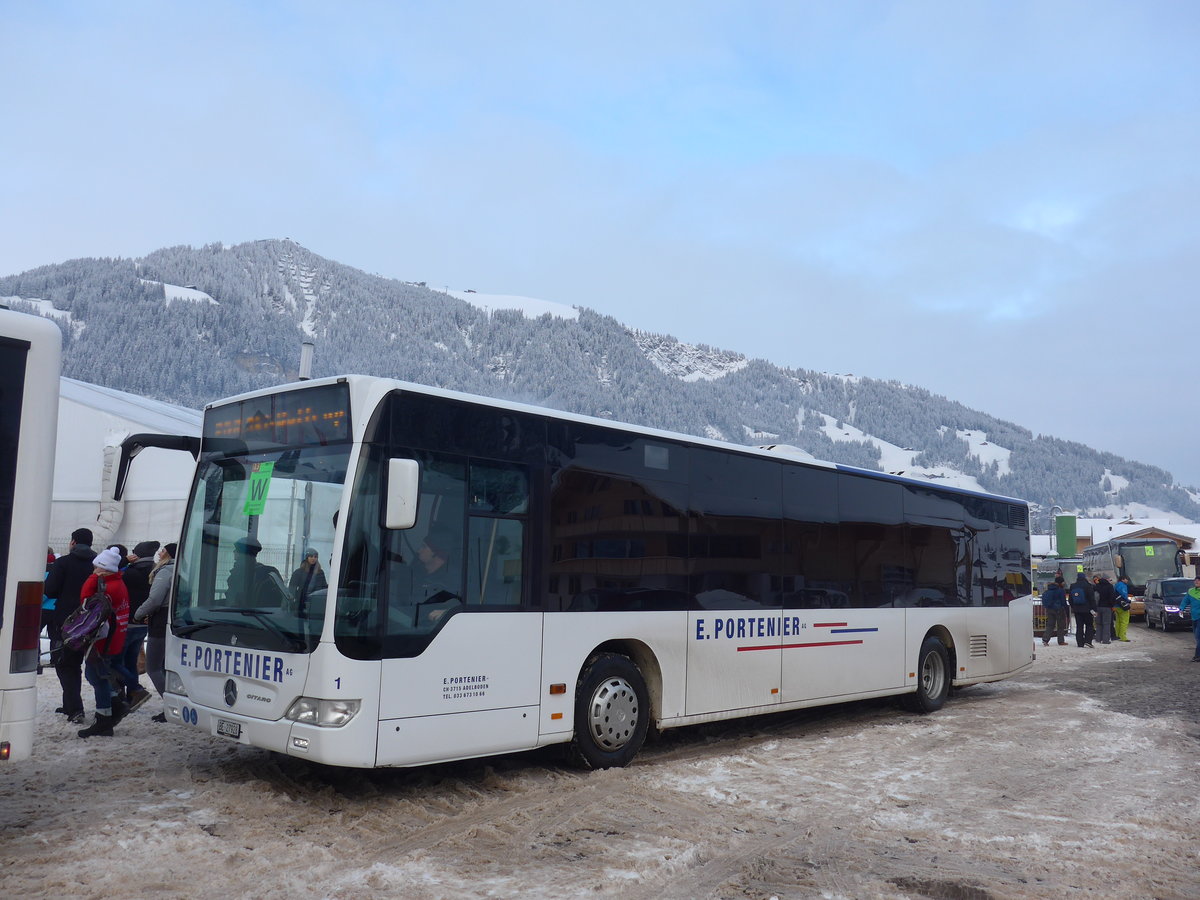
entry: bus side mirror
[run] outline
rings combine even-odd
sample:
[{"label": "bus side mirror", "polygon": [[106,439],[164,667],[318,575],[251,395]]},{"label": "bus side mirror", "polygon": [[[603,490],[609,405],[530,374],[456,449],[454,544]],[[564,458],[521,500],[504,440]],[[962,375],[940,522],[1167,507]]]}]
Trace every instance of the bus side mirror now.
[{"label": "bus side mirror", "polygon": [[419,494],[419,463],[415,460],[409,459],[393,458],[388,461],[388,481],[385,516],[385,528],[399,530],[410,529],[416,524],[417,506]]},{"label": "bus side mirror", "polygon": [[1115,563],[1118,568],[1119,569],[1123,570],[1125,565],[1123,555],[1119,554],[1115,556]]}]

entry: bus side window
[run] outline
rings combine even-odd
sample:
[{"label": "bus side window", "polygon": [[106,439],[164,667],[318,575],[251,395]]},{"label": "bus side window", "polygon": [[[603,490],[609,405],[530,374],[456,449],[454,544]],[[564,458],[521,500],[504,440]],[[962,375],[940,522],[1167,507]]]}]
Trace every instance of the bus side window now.
[{"label": "bus side window", "polygon": [[524,516],[528,509],[529,492],[527,476],[523,469],[513,466],[472,462],[470,468],[469,517],[467,557],[467,605],[486,605],[519,606],[523,599],[523,560],[525,537]]}]

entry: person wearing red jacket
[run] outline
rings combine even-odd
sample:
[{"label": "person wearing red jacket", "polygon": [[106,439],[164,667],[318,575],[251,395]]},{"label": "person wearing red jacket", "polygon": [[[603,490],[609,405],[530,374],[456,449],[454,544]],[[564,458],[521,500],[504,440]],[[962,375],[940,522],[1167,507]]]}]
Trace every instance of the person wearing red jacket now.
[{"label": "person wearing red jacket", "polygon": [[92,725],[77,732],[79,737],[112,736],[114,723],[112,689],[108,674],[119,665],[129,618],[129,595],[119,570],[121,560],[119,550],[109,547],[97,555],[93,561],[93,573],[84,583],[80,592],[80,602],[96,593],[100,586],[100,579],[104,578],[104,589],[110,599],[113,612],[107,635],[94,643],[85,658],[84,673],[87,680],[94,688],[96,708],[95,720]]}]

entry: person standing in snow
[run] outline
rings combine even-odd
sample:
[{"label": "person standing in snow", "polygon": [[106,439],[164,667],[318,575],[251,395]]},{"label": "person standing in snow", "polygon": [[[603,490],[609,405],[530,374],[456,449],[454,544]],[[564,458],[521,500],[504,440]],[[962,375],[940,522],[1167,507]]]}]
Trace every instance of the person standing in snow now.
[{"label": "person standing in snow", "polygon": [[1093,578],[1096,602],[1096,629],[1098,638],[1102,644],[1110,644],[1113,627],[1113,611],[1116,598],[1116,593],[1111,583],[1104,576],[1097,575]]},{"label": "person standing in snow", "polygon": [[1116,594],[1116,599],[1114,607],[1114,627],[1116,639],[1123,642],[1130,642],[1127,632],[1130,616],[1131,602],[1129,596],[1129,580],[1127,576],[1121,576],[1114,586]]},{"label": "person standing in snow", "polygon": [[1075,619],[1076,631],[1076,640],[1078,647],[1092,648],[1095,631],[1094,618],[1093,613],[1095,608],[1093,586],[1088,582],[1084,573],[1080,572],[1068,591],[1068,597],[1071,609]]},{"label": "person standing in snow", "polygon": [[133,614],[146,600],[150,590],[149,577],[155,565],[154,557],[159,548],[159,541],[142,541],[134,546],[127,558],[129,562],[122,574],[129,596],[131,620],[126,636],[125,647],[122,653],[122,666],[131,677],[132,683],[126,682],[125,702],[135,702],[144,690],[138,680],[138,662],[148,630],[147,625],[133,621]]},{"label": "person standing in snow", "polygon": [[46,597],[55,601],[53,614],[47,617],[47,629],[51,644],[51,656],[62,691],[62,705],[55,711],[65,715],[72,724],[82,724],[84,719],[84,707],[81,693],[82,681],[83,654],[72,650],[62,643],[62,626],[66,619],[80,604],[81,589],[93,570],[93,560],[97,554],[92,550],[93,533],[87,528],[79,528],[72,532],[68,552],[59,557],[49,566],[43,592]]},{"label": "person standing in snow", "polygon": [[1192,661],[1200,662],[1200,577],[1197,577],[1192,588],[1187,591],[1180,604],[1180,613],[1189,612],[1192,622],[1195,639],[1195,649]]},{"label": "person standing in snow", "polygon": [[1046,625],[1042,639],[1044,645],[1049,645],[1052,636],[1056,636],[1058,644],[1065,645],[1065,637],[1068,625],[1068,614],[1067,601],[1063,578],[1059,575],[1054,581],[1043,593],[1041,599],[1046,615]]},{"label": "person standing in snow", "polygon": [[[159,550],[155,557],[156,565],[149,578],[150,585],[147,599],[135,610],[135,619],[148,622],[148,633],[146,643],[146,671],[161,698],[165,689],[165,636],[177,547],[176,543],[168,543]],[[165,723],[165,714],[161,712],[150,718],[153,722]]]},{"label": "person standing in snow", "polygon": [[[108,635],[92,644],[85,659],[84,672],[95,693],[96,712],[93,724],[79,731],[79,737],[112,736],[114,723],[112,689],[109,676],[115,665],[119,665],[120,655],[123,648],[129,615],[129,598],[119,570],[121,559],[119,551],[109,547],[93,559],[93,573],[84,584],[81,591],[81,600],[96,593],[100,587],[100,578],[104,579],[103,587],[111,602],[112,614]],[[130,711],[137,707],[131,704]]]}]

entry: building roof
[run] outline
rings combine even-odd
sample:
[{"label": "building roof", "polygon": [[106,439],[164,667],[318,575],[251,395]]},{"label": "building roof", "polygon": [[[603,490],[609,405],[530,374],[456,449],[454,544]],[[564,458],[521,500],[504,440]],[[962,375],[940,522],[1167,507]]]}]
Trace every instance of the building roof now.
[{"label": "building roof", "polygon": [[122,391],[64,377],[60,381],[60,400],[69,400],[99,411],[111,414],[136,424],[148,432],[190,435],[200,435],[203,412],[151,399]]},{"label": "building roof", "polygon": [[1097,544],[1114,538],[1141,537],[1152,531],[1180,542],[1194,544],[1200,541],[1200,524],[1180,522],[1169,519],[1142,519],[1129,518],[1121,520],[1099,519],[1079,519],[1077,523],[1077,536],[1090,538],[1090,543]]}]

